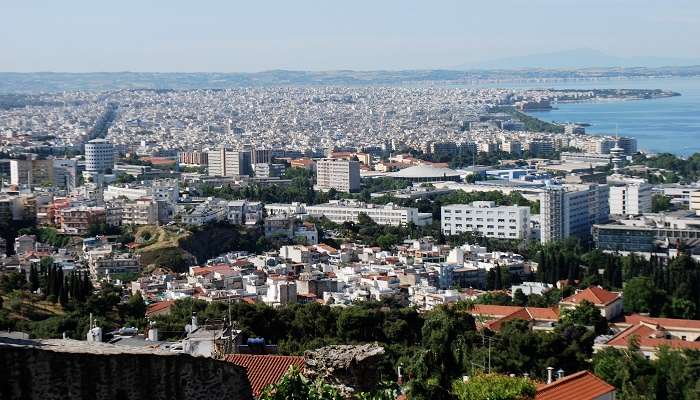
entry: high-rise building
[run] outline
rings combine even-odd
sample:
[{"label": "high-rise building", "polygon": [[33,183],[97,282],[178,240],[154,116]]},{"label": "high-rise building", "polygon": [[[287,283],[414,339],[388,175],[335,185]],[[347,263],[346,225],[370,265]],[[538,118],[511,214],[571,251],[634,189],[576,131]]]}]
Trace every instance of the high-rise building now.
[{"label": "high-rise building", "polygon": [[251,164],[260,164],[264,163],[267,164],[271,163],[272,159],[272,155],[273,153],[272,149],[251,149]]},{"label": "high-rise building", "polygon": [[54,184],[58,187],[63,189],[72,190],[78,186],[78,170],[77,161],[72,159],[53,159],[54,177]]},{"label": "high-rise building", "polygon": [[208,157],[206,152],[196,151],[186,151],[178,153],[178,163],[182,165],[205,166],[208,164]]},{"label": "high-rise building", "polygon": [[532,140],[528,142],[527,146],[528,151],[532,157],[541,157],[551,155],[554,151],[554,144],[549,140]]},{"label": "high-rise building", "polygon": [[114,167],[115,154],[113,145],[108,141],[104,139],[93,139],[85,144],[85,171],[91,173],[98,173],[102,174],[110,172]]},{"label": "high-rise building", "polygon": [[620,148],[624,149],[624,155],[634,155],[637,151],[637,141],[635,138],[623,137],[619,137],[617,140],[617,144]]},{"label": "high-rise building", "polygon": [[326,191],[333,189],[342,192],[355,192],[360,190],[360,173],[359,162],[350,160],[328,159],[317,160],[316,167],[317,171],[316,190]]},{"label": "high-rise building", "polygon": [[607,222],[609,215],[609,207],[608,203],[609,189],[608,185],[588,184],[573,184],[561,186],[549,186],[540,195],[540,226],[542,243],[565,239],[571,236],[583,238],[590,236],[592,225]]},{"label": "high-rise building", "polygon": [[14,185],[27,185],[31,186],[54,185],[54,167],[53,160],[43,160],[35,159],[35,155],[32,155],[27,159],[10,160],[10,183]]},{"label": "high-rise building", "polygon": [[609,179],[609,183],[614,185],[610,187],[609,202],[610,214],[622,216],[627,216],[638,215],[651,212],[652,208],[652,186],[641,179],[626,179],[612,183]]},{"label": "high-rise building", "polygon": [[252,170],[251,161],[251,151],[241,151],[233,150],[222,147],[208,152],[208,173],[210,176],[233,177],[237,177],[245,175],[251,175]]}]

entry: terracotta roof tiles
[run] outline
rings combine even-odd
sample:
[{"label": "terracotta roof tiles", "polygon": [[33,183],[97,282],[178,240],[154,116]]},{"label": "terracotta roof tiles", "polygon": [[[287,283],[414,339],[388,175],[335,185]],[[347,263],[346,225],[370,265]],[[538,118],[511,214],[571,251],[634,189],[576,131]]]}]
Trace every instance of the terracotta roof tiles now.
[{"label": "terracotta roof tiles", "polygon": [[615,388],[611,385],[587,371],[582,371],[565,377],[547,385],[541,385],[537,390],[535,400],[594,400],[606,394],[614,392]]},{"label": "terracotta roof tiles", "polygon": [[258,398],[265,387],[271,384],[277,383],[288,370],[293,366],[303,370],[304,362],[304,357],[299,356],[261,355],[239,354],[232,354],[227,356],[224,360],[246,368],[246,374],[253,392],[254,397]]}]

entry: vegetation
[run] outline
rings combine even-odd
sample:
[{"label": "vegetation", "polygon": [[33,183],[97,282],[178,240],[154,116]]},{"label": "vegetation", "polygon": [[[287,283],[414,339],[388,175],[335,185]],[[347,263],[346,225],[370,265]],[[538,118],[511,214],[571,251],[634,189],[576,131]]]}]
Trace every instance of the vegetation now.
[{"label": "vegetation", "polygon": [[530,379],[521,377],[511,377],[498,374],[480,374],[470,378],[466,381],[458,380],[453,383],[453,391],[457,399],[462,400],[521,400],[534,399],[536,388],[534,383]]},{"label": "vegetation", "polygon": [[[340,400],[344,398],[337,389],[332,386],[327,384],[320,380],[312,381],[304,377],[297,368],[292,367],[282,378],[278,383],[270,385],[263,389],[260,398],[262,400]],[[354,397],[359,400],[396,400],[398,393],[398,388],[393,384],[384,384],[373,393],[363,392],[357,393]]]},{"label": "vegetation", "polygon": [[652,212],[656,213],[671,210],[672,206],[670,198],[666,196],[659,194],[654,194],[652,197]]},{"label": "vegetation", "polygon": [[633,162],[636,164],[642,164],[649,168],[662,170],[660,174],[645,174],[644,177],[648,179],[650,183],[676,183],[674,182],[689,183],[694,182],[700,179],[700,153],[696,153],[685,159],[669,153],[662,153],[652,157],[641,155],[636,156]]},{"label": "vegetation", "polygon": [[498,107],[493,111],[506,113],[517,119],[524,124],[525,130],[530,131],[537,132],[560,133],[564,133],[564,126],[544,121],[530,116],[511,107]]},{"label": "vegetation", "polygon": [[662,347],[655,360],[648,360],[640,353],[637,343],[633,341],[627,350],[609,348],[595,354],[593,358],[593,370],[595,374],[614,386],[618,389],[616,398],[620,400],[654,399],[663,400],[668,399],[695,400],[700,398],[700,351],[694,350],[677,351]]}]

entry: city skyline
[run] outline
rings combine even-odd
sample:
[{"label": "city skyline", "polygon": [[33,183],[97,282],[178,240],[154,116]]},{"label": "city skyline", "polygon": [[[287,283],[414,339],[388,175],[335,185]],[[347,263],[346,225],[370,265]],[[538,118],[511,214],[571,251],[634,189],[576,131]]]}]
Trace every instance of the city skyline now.
[{"label": "city skyline", "polygon": [[[693,62],[700,58],[700,43],[678,41],[678,37],[700,36],[700,8],[695,2],[680,0],[669,3],[619,1],[611,2],[596,1],[581,5],[539,0],[526,3],[512,1],[490,4],[465,4],[456,1],[424,2],[355,2],[346,5],[318,3],[311,1],[262,5],[237,2],[211,1],[204,5],[174,1],[165,6],[127,1],[114,8],[82,1],[58,4],[32,1],[4,6],[0,33],[11,40],[1,45],[0,71],[15,72],[51,71],[59,72],[130,71],[186,72],[250,72],[279,69],[302,70],[375,70],[446,69],[485,65],[504,59],[580,49],[592,49],[616,59],[654,56],[660,60]],[[584,51],[579,57],[584,65],[591,53]],[[628,18],[633,8],[635,19]]]}]

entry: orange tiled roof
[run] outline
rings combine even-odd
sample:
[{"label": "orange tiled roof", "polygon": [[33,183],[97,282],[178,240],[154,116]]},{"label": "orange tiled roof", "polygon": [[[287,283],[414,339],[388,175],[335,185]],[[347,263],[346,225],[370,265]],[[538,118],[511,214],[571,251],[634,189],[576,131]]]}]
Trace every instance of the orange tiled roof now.
[{"label": "orange tiled roof", "polygon": [[700,330],[700,320],[691,320],[681,319],[663,318],[651,317],[638,314],[633,314],[622,317],[620,320],[615,321],[616,324],[625,325],[636,325],[642,322],[659,325],[667,329],[677,328],[680,329]]},{"label": "orange tiled roof", "polygon": [[700,349],[700,342],[687,341],[680,339],[666,339],[664,336],[665,333],[662,326],[641,322],[637,325],[632,326],[619,333],[609,340],[606,344],[610,346],[621,347],[628,347],[630,337],[636,337],[641,348],[658,348],[662,346],[667,346],[676,349]]},{"label": "orange tiled roof", "polygon": [[587,371],[581,371],[558,380],[550,384],[538,386],[536,394],[535,400],[593,400],[606,394],[614,392],[615,388],[611,385]]},{"label": "orange tiled roof", "polygon": [[303,369],[304,363],[304,357],[300,356],[259,355],[241,354],[232,354],[227,356],[225,360],[235,364],[246,368],[246,374],[253,392],[254,397],[259,397],[263,389],[267,386],[278,382],[287,371],[293,366]]},{"label": "orange tiled roof", "polygon": [[147,307],[146,316],[153,315],[164,311],[171,307],[171,306],[175,304],[175,300],[166,300],[168,301],[164,301],[151,304]]},{"label": "orange tiled roof", "polygon": [[613,302],[619,298],[619,294],[614,292],[610,292],[602,288],[596,286],[592,286],[564,299],[561,303],[572,303],[577,304],[586,301],[590,302],[596,305],[607,305]]}]

